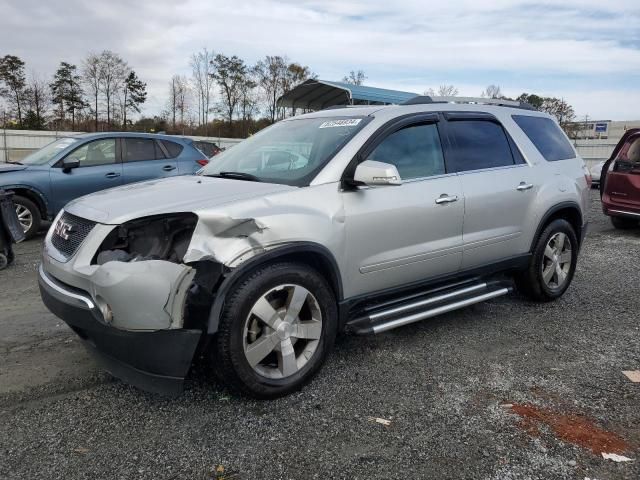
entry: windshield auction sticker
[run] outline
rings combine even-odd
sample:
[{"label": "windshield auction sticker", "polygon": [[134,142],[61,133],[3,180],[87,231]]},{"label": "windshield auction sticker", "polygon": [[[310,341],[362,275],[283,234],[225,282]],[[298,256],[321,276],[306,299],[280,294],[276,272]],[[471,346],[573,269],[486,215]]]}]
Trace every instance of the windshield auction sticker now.
[{"label": "windshield auction sticker", "polygon": [[320,128],[348,127],[355,126],[360,123],[362,119],[341,119],[339,120],[335,120],[323,122],[319,127]]}]

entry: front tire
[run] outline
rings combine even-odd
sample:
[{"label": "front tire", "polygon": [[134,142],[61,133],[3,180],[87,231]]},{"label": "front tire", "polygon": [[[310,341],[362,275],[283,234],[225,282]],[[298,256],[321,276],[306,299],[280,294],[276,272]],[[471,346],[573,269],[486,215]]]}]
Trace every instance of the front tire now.
[{"label": "front tire", "polygon": [[515,276],[516,284],[520,292],[534,301],[545,302],[553,301],[563,295],[572,281],[576,268],[579,245],[576,234],[570,223],[562,219],[558,219],[551,222],[538,237],[527,269]]},{"label": "front tire", "polygon": [[611,220],[613,226],[617,229],[621,229],[625,230],[634,228],[638,226],[638,221],[634,219],[623,217],[610,216]]},{"label": "front tire", "polygon": [[39,231],[42,219],[41,218],[41,214],[39,209],[35,203],[26,197],[16,195],[12,198],[15,205],[19,221],[23,228],[25,234],[25,238],[28,239],[33,238]]},{"label": "front tire", "polygon": [[284,262],[261,267],[240,280],[230,297],[226,299],[213,348],[212,355],[217,376],[226,384],[237,391],[256,398],[266,399],[279,397],[297,390],[317,372],[324,362],[334,342],[337,329],[337,307],[334,294],[324,278],[317,272],[304,264]]}]

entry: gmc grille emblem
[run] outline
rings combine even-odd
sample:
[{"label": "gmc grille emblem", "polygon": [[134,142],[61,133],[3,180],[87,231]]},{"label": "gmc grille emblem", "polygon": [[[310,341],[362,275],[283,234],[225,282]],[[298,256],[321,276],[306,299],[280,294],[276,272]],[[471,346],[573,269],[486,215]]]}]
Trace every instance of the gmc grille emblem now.
[{"label": "gmc grille emblem", "polygon": [[69,238],[70,233],[73,233],[73,226],[60,220],[59,220],[56,225],[54,230],[55,234],[65,240],[68,240]]}]

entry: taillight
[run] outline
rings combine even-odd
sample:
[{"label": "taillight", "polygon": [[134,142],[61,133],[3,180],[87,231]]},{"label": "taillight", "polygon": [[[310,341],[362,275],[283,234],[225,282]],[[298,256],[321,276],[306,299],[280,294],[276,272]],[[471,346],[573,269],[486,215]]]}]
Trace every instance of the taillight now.
[{"label": "taillight", "polygon": [[205,166],[209,163],[209,160],[207,159],[199,159],[201,160],[196,160],[196,163],[200,164],[199,165],[204,167]]}]

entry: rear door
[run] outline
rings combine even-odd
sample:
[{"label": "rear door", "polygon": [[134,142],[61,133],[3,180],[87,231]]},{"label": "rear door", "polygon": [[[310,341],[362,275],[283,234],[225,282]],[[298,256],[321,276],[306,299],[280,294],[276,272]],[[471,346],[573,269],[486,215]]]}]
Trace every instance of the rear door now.
[{"label": "rear door", "polygon": [[78,197],[101,190],[122,185],[122,166],[117,148],[117,138],[101,138],[83,144],[71,152],[64,158],[75,159],[79,161],[79,167],[65,172],[62,167],[62,159],[50,170],[50,176],[52,196],[52,210],[57,211],[70,201]]},{"label": "rear door", "polygon": [[122,151],[124,184],[178,175],[178,164],[176,158],[170,158],[164,146],[157,140],[152,138],[138,137],[126,137],[121,139],[121,145]]},{"label": "rear door", "polygon": [[462,257],[462,226],[464,201],[460,182],[456,174],[447,173],[437,123],[437,115],[428,118],[404,120],[388,128],[375,143],[366,149],[359,157],[363,160],[374,160],[395,165],[403,182],[400,186],[364,187],[342,193],[346,218],[346,251],[348,283],[352,289],[349,293],[353,295],[404,285],[440,275],[455,273],[459,270]]},{"label": "rear door", "polygon": [[460,179],[465,200],[464,210],[463,237],[464,248],[462,264],[462,270],[489,264],[524,253],[529,248],[523,236],[524,228],[532,210],[535,197],[539,186],[532,168],[525,162],[515,144],[494,116],[487,114],[450,113],[444,115],[447,119],[446,127],[452,150],[450,157],[453,170],[457,173]]}]

